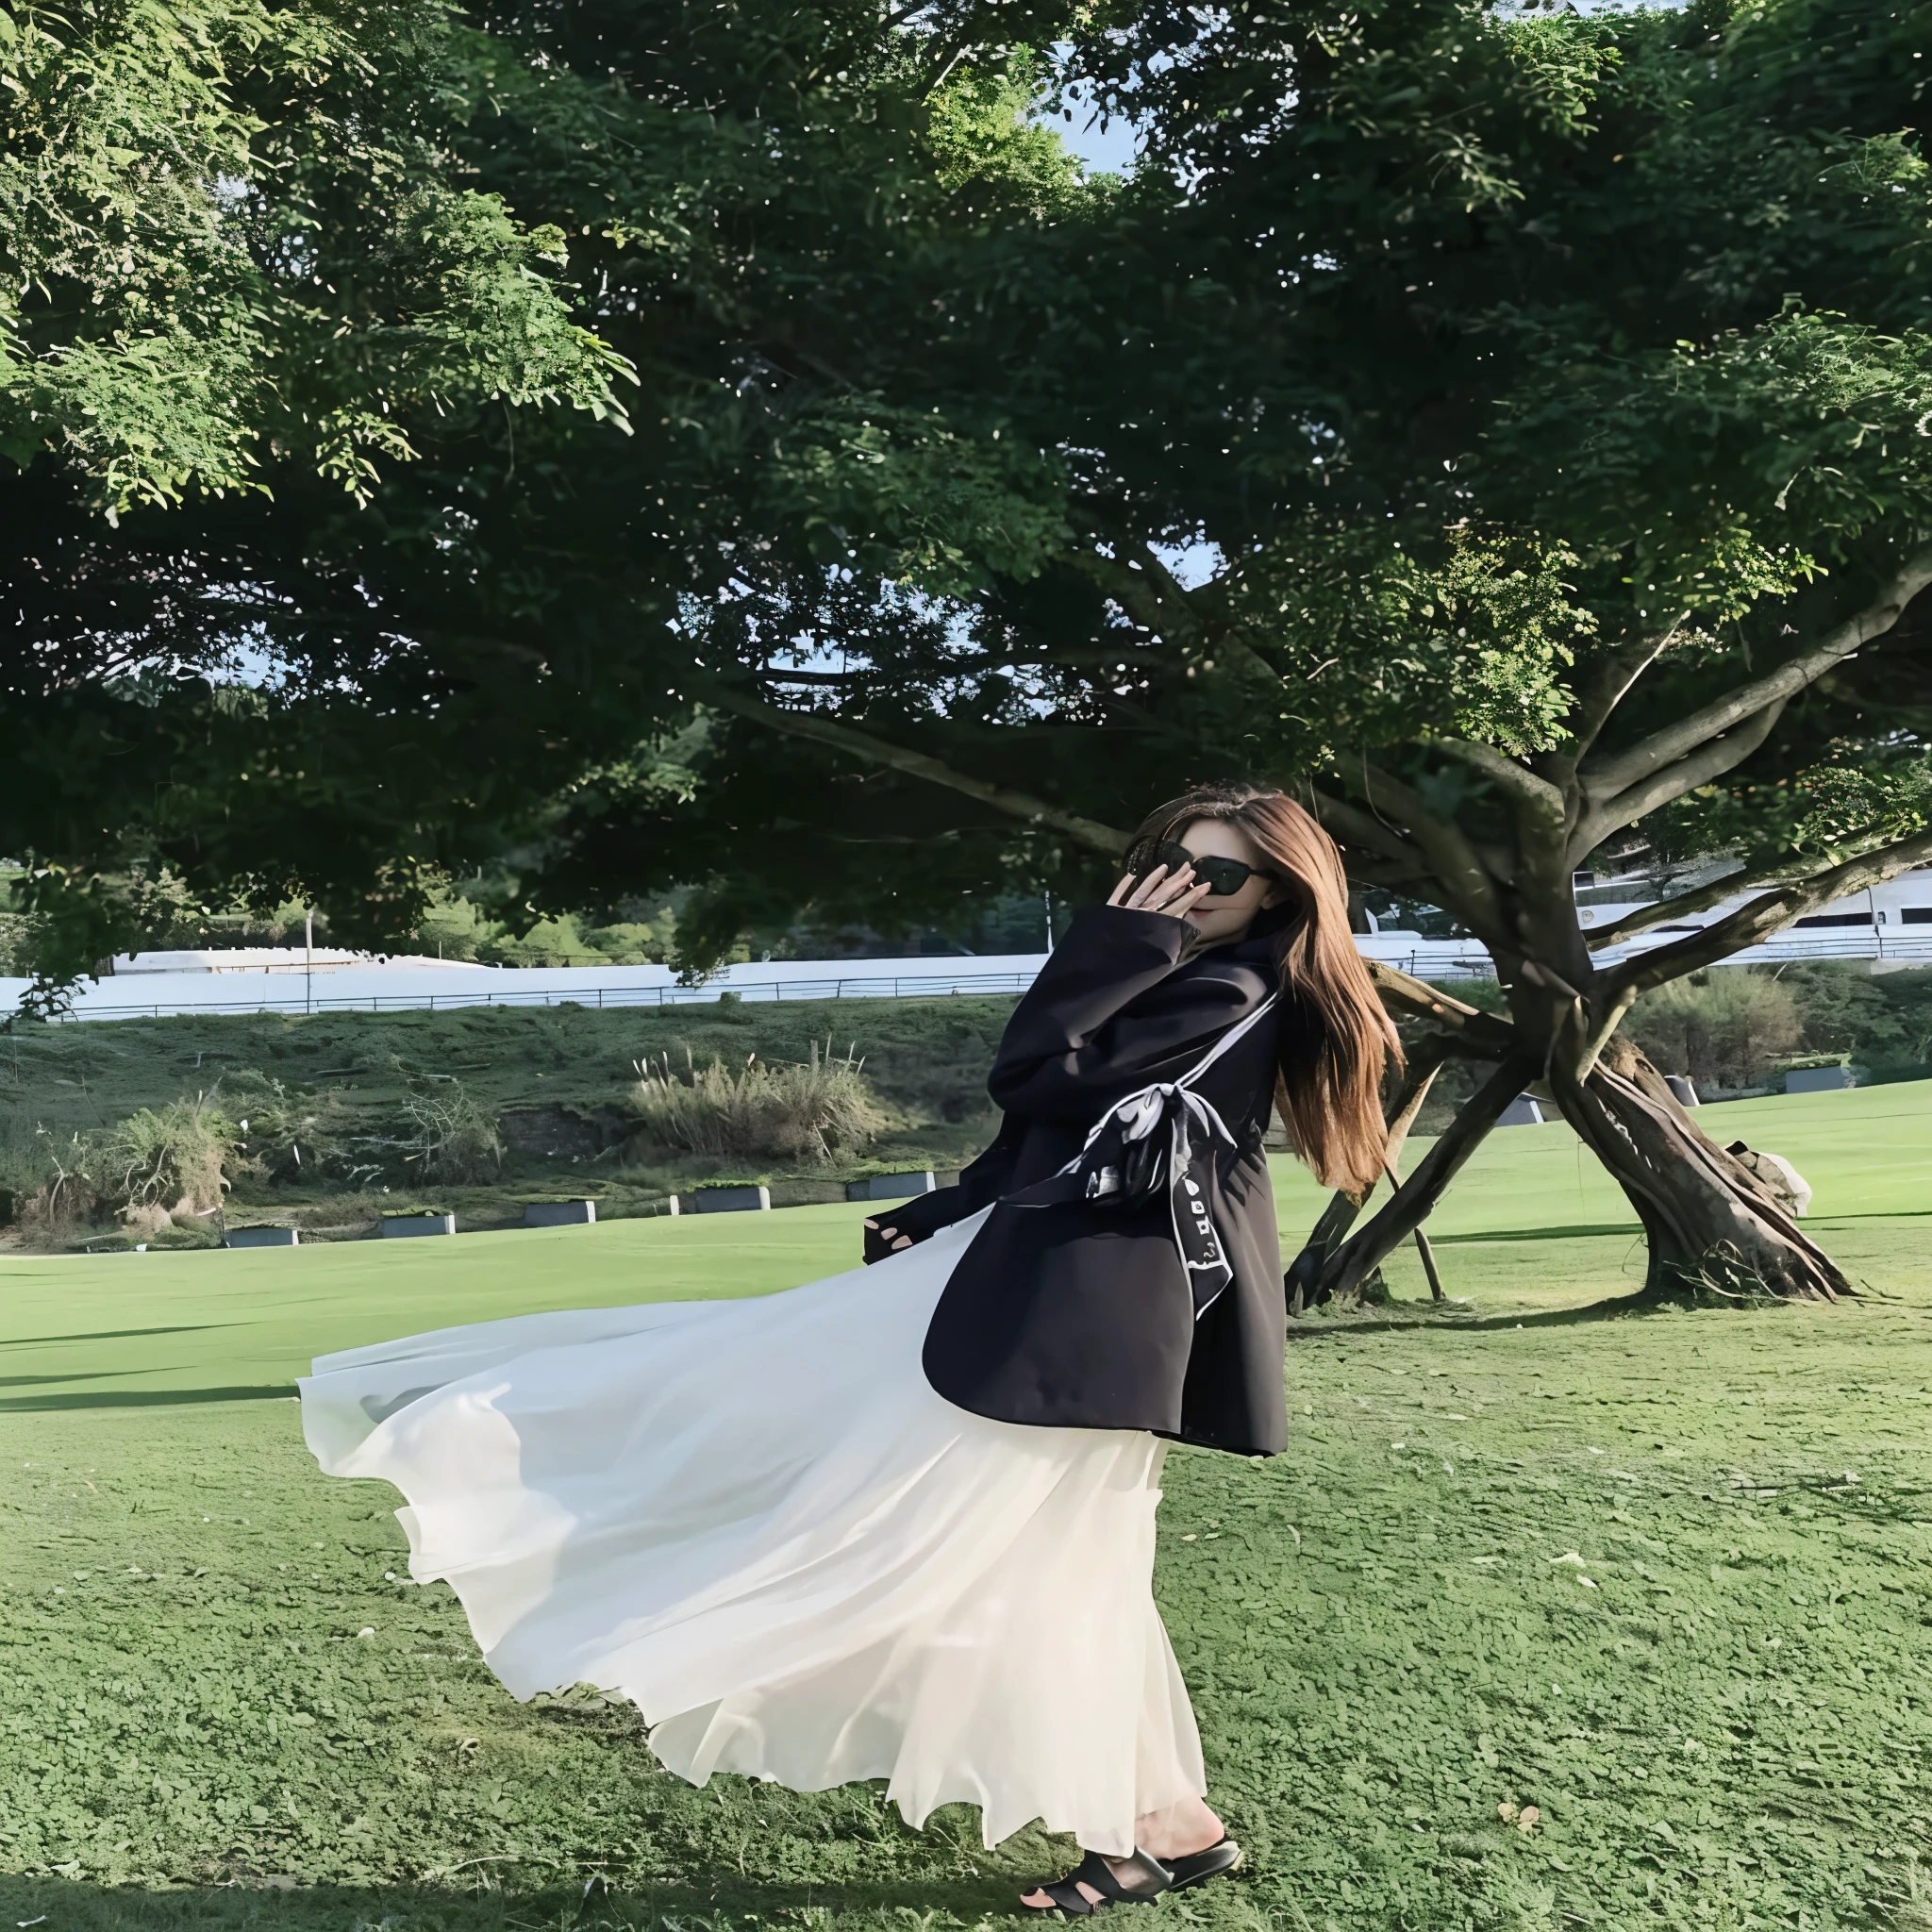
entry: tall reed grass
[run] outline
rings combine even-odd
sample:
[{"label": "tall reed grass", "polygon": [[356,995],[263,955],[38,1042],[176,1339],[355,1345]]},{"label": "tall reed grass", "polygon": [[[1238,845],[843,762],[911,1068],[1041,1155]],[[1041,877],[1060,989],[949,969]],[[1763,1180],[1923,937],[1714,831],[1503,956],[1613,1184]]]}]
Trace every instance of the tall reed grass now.
[{"label": "tall reed grass", "polygon": [[763,1157],[805,1164],[822,1164],[865,1144],[889,1123],[866,1083],[855,1046],[840,1058],[827,1041],[823,1054],[814,1041],[808,1063],[771,1064],[751,1054],[742,1067],[731,1069],[716,1058],[700,1069],[687,1048],[684,1068],[675,1068],[669,1055],[633,1062],[639,1075],[634,1100],[645,1132],[660,1144],[693,1157],[722,1158]]}]

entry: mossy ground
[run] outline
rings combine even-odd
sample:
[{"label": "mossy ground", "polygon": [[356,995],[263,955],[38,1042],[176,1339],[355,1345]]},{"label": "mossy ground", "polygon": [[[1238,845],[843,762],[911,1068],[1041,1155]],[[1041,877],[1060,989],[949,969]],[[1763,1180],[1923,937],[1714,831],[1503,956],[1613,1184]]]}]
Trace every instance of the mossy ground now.
[{"label": "mossy ground", "polygon": [[[1873,1291],[1845,1307],[1632,1312],[1614,1304],[1641,1270],[1624,1217],[1557,1128],[1499,1134],[1440,1224],[1452,1309],[1430,1312],[1407,1257],[1384,1318],[1302,1324],[1288,1355],[1294,1447],[1266,1464],[1182,1451],[1170,1460],[1158,1589],[1204,1724],[1216,1798],[1251,1855],[1240,1879],[1161,1903],[1158,1915],[1216,1928],[1828,1928],[1932,1924],[1927,1663],[1932,1641],[1932,1281],[1924,1234],[1932,1202],[1932,1084],[1726,1108],[1724,1122],[1794,1159],[1820,1189],[1814,1226]],[[847,1264],[862,1209],[847,1208],[293,1252],[1,1262],[0,1913],[64,1927],[483,1928],[612,1924],[942,1928],[1006,1917],[1017,1879],[1060,1865],[1068,1848],[1026,1833],[989,1855],[960,1807],[911,1834],[867,1787],[806,1797],[725,1777],[698,1792],[651,1767],[631,1713],[577,1697],[514,1705],[481,1667],[449,1592],[404,1585],[389,1491],[320,1478],[303,1452],[287,1382],[313,1350],[515,1308],[775,1289]],[[1283,1170],[1292,1226],[1313,1194]]]}]

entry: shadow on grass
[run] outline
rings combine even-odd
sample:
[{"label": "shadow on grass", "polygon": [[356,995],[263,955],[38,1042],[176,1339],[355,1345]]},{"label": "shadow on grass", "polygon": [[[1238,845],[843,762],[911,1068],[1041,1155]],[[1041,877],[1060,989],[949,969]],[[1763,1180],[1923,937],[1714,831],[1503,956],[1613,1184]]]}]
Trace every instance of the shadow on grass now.
[{"label": "shadow on grass", "polygon": [[57,1343],[144,1338],[158,1335],[202,1333],[241,1325],[233,1323],[174,1324],[120,1330],[86,1331],[58,1335],[20,1337],[6,1341],[4,1344],[8,1349]]},{"label": "shadow on grass", "polygon": [[1611,1224],[1587,1224],[1430,1235],[1431,1246],[1443,1247],[1454,1245],[1499,1242],[1531,1242],[1546,1241],[1620,1236],[1638,1237],[1642,1231],[1640,1222],[1631,1220]]},{"label": "shadow on grass", "polygon": [[[0,1398],[0,1413],[25,1413],[114,1408],[137,1408],[291,1398],[297,1392],[292,1383],[150,1391],[77,1391]],[[81,1377],[66,1375],[45,1378],[57,1382],[72,1382]]]},{"label": "shadow on grass", "polygon": [[1915,1210],[1891,1209],[1817,1214],[1807,1217],[1813,1228],[1823,1227],[1826,1228],[1866,1221],[1904,1220],[1932,1216],[1932,1208]]},{"label": "shadow on grass", "polygon": [[1289,1341],[1312,1341],[1358,1333],[1364,1330],[1430,1330],[1462,1333],[1563,1328],[1666,1311],[1685,1312],[1694,1306],[1680,1295],[1656,1292],[1641,1288],[1573,1307],[1479,1316],[1454,1303],[1404,1302],[1330,1314],[1319,1310],[1290,1323]]},{"label": "shadow on grass", "polygon": [[765,1884],[721,1873],[712,1884],[610,1877],[608,1890],[598,1877],[515,1890],[470,1890],[418,1884],[354,1886],[257,1879],[212,1885],[112,1885],[82,1879],[0,1876],[0,1915],[17,1925],[45,1924],[49,1932],[648,1932],[659,1926],[716,1932],[752,1921],[806,1924],[824,1917],[898,1924],[906,1914],[970,1923],[990,1916],[1021,1916],[1015,1879],[1006,1875],[895,1878],[831,1885]]}]

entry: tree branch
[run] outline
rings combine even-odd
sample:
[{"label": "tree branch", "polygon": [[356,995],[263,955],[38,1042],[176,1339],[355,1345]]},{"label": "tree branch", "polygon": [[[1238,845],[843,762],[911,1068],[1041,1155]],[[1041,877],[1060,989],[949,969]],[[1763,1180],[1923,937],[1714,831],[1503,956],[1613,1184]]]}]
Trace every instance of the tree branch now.
[{"label": "tree branch", "polygon": [[1342,801],[1311,790],[1310,795],[1318,820],[1331,831],[1354,844],[1377,853],[1394,864],[1412,870],[1417,876],[1430,876],[1427,860],[1421,850],[1377,818]]},{"label": "tree branch", "polygon": [[1634,824],[1655,809],[1699,788],[1740,764],[1765,742],[1790,700],[1782,696],[1690,755],[1670,764],[1648,779],[1591,807],[1580,816],[1569,844],[1570,863],[1578,863],[1619,826]]},{"label": "tree branch", "polygon": [[1335,1297],[1357,1284],[1425,1220],[1453,1179],[1503,1112],[1538,1071],[1532,1055],[1507,1058],[1466,1104],[1389,1202],[1372,1221],[1325,1259],[1317,1280],[1318,1291]]},{"label": "tree branch", "polygon": [[[1501,791],[1509,803],[1515,836],[1514,863],[1508,868],[1519,893],[1518,931],[1525,946],[1550,945],[1551,936],[1530,937],[1540,924],[1539,908],[1560,903],[1569,916],[1571,858],[1566,837],[1570,810],[1565,790],[1490,746],[1455,738],[1434,740],[1434,749],[1477,772]],[[1574,954],[1579,965],[1583,956],[1575,944],[1574,928],[1568,928],[1557,942]],[[1492,872],[1503,869],[1491,863],[1488,869]]]},{"label": "tree branch", "polygon": [[767,666],[759,667],[758,675],[760,678],[778,683],[804,684],[825,687],[848,687],[855,684],[868,683],[886,684],[893,680],[869,670],[838,672],[828,672]]},{"label": "tree branch", "polygon": [[1146,628],[1173,636],[1176,631],[1196,648],[1218,651],[1272,685],[1281,684],[1282,675],[1224,613],[1219,619],[1204,613],[1204,604],[1224,603],[1215,583],[1191,591],[1182,585],[1147,543],[1111,529],[1089,513],[1083,520],[1091,531],[1118,551],[1134,551],[1136,562],[1128,563],[1090,549],[1078,553],[1073,561]]},{"label": "tree branch", "polygon": [[1132,549],[1140,552],[1140,567],[1090,547],[1077,550],[1071,561],[1148,629],[1167,632],[1177,616],[1180,629],[1191,642],[1200,638],[1205,623],[1184,591],[1146,547],[1089,517],[1084,519],[1094,537],[1118,551]]},{"label": "tree branch", "polygon": [[1932,860],[1932,829],[1820,873],[1807,880],[1787,884],[1758,897],[1697,934],[1650,951],[1616,969],[1607,981],[1612,996],[1635,995],[1720,960],[1779,931],[1823,904],[1883,882]]},{"label": "tree branch", "polygon": [[1407,888],[1431,885],[1433,874],[1423,864],[1405,865],[1362,855],[1355,847],[1344,847],[1347,872],[1350,879],[1359,884],[1396,892]]},{"label": "tree branch", "polygon": [[1507,792],[1517,807],[1546,824],[1561,827],[1564,807],[1563,795],[1559,788],[1489,746],[1454,738],[1432,739],[1430,747],[1474,768]]},{"label": "tree branch", "polygon": [[887,669],[874,662],[839,673],[763,664],[746,668],[758,678],[776,683],[806,683],[836,688],[867,683],[883,690],[909,685],[927,692],[944,681],[1034,668],[1092,666],[1134,668],[1129,651],[1094,649],[1086,651],[1041,652],[1027,655],[988,656],[901,669]]},{"label": "tree branch", "polygon": [[194,610],[210,610],[243,616],[266,628],[292,625],[298,628],[336,631],[374,630],[384,636],[401,636],[467,653],[498,655],[533,665],[549,662],[549,653],[541,647],[494,635],[453,630],[405,620],[382,610],[367,609],[341,612],[315,611],[264,603],[258,600],[197,596],[192,600]]},{"label": "tree branch", "polygon": [[[1431,813],[1412,789],[1362,759],[1360,791],[1373,809],[1375,806],[1374,790],[1385,792],[1388,804],[1405,819],[1407,838],[1424,853],[1451,907],[1479,937],[1485,929],[1499,935],[1506,928],[1492,876],[1458,826]],[[1341,771],[1345,782],[1349,781],[1346,766]]]},{"label": "tree branch", "polygon": [[1118,859],[1128,843],[1128,834],[1080,815],[1068,812],[1028,793],[972,777],[927,755],[901,747],[814,713],[786,710],[705,679],[705,702],[782,733],[811,740],[858,758],[954,791],[1012,817],[1061,832],[1091,848]]},{"label": "tree branch", "polygon": [[[1666,921],[1706,909],[1739,893],[1772,885],[1789,883],[1797,862],[1790,861],[1754,873],[1743,867],[1692,891],[1640,907],[1607,926],[1590,929],[1585,935],[1587,944],[1592,951],[1610,946]],[[1874,842],[1880,835],[1875,827],[1868,827],[1865,831],[1833,842],[1840,849],[1857,847],[1867,851],[1876,849]]]},{"label": "tree branch", "polygon": [[[1401,1187],[1398,1170],[1403,1145],[1445,1059],[1461,1045],[1452,1035],[1437,1034],[1419,1041],[1409,1057],[1404,1083],[1391,1105],[1385,1125],[1384,1172],[1393,1191]],[[1373,1186],[1358,1195],[1336,1191],[1284,1277],[1291,1316],[1304,1312],[1307,1293],[1325,1258],[1345,1238],[1373,1191]],[[1425,1244],[1418,1229],[1419,1246]],[[1433,1276],[1433,1257],[1427,1264]]]},{"label": "tree branch", "polygon": [[1587,757],[1618,707],[1664,650],[1684,620],[1682,614],[1657,639],[1609,652],[1591,689],[1582,702],[1573,737],[1572,770]]},{"label": "tree branch", "polygon": [[1723,698],[1657,731],[1632,747],[1579,772],[1580,782],[1592,800],[1624,791],[1772,705],[1790,698],[1876,637],[1890,629],[1915,596],[1932,582],[1932,545],[1924,546],[1900,565],[1871,604],[1829,631],[1820,643]]},{"label": "tree branch", "polygon": [[1601,928],[1593,927],[1585,933],[1586,943],[1592,951],[1612,945],[1670,919],[1707,909],[1741,891],[1750,891],[1781,880],[1788,867],[1752,875],[1744,868],[1689,892],[1635,908],[1621,919]]},{"label": "tree branch", "polygon": [[1444,1026],[1467,1043],[1469,1058],[1501,1058],[1517,1050],[1520,1042],[1514,1024],[1457,1001],[1448,994],[1383,962],[1366,959],[1369,975],[1385,1006],[1396,1014],[1426,1019]]}]

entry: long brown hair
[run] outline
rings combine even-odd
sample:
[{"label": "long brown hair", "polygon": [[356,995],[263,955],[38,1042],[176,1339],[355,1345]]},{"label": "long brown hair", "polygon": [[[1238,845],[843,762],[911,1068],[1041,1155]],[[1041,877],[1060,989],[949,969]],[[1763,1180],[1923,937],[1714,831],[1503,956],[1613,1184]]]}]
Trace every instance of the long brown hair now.
[{"label": "long brown hair", "polygon": [[1202,786],[1158,808],[1137,830],[1134,841],[1176,840],[1189,824],[1207,818],[1233,823],[1254,842],[1297,916],[1288,933],[1281,969],[1286,1017],[1275,1085],[1276,1107],[1294,1148],[1324,1185],[1362,1193],[1382,1177],[1386,1140],[1379,1087],[1388,1062],[1402,1063],[1401,1045],[1351,935],[1345,871],[1337,844],[1307,811],[1276,788],[1246,785]]}]

